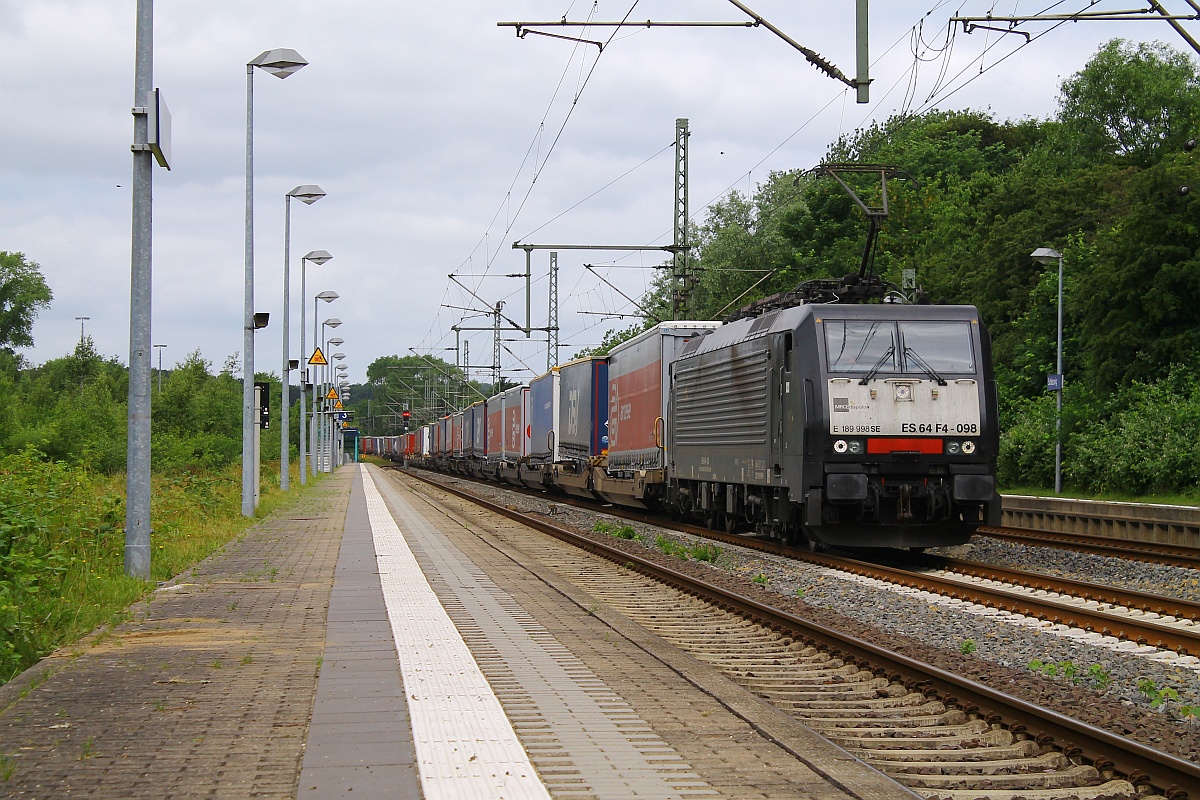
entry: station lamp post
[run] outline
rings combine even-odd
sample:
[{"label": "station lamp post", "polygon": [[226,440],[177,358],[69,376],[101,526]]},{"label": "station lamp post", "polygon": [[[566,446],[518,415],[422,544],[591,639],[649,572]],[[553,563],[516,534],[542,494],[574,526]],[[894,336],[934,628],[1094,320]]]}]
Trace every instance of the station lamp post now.
[{"label": "station lamp post", "polygon": [[[337,394],[341,400],[341,390],[338,379],[342,376],[334,370],[333,360],[339,361],[346,356],[336,353],[331,356],[330,366],[327,371],[327,384],[331,389],[337,386]],[[336,431],[337,427],[333,407],[325,419],[325,427],[332,448],[337,442]],[[327,343],[330,349],[343,346],[345,339],[335,336],[328,339]]]},{"label": "station lamp post", "polygon": [[1057,260],[1058,270],[1057,315],[1057,348],[1056,375],[1050,376],[1049,387],[1056,392],[1055,491],[1056,495],[1062,493],[1062,445],[1061,434],[1062,402],[1064,386],[1063,375],[1063,255],[1054,248],[1036,248],[1030,256],[1033,260],[1042,265],[1052,264]]},{"label": "station lamp post", "polygon": [[166,348],[167,344],[153,344],[152,347],[158,350],[158,392],[161,396],[162,386],[162,349]]},{"label": "station lamp post", "polygon": [[[330,426],[331,440],[339,454],[338,461],[340,466],[341,454],[343,450],[344,438],[340,433],[340,429],[332,414],[330,420]],[[338,385],[338,394],[340,399],[343,390],[341,381],[346,380],[345,372],[349,369],[345,364],[340,363],[336,366]]]},{"label": "station lamp post", "polygon": [[[328,438],[327,426],[318,424],[317,407],[314,402],[313,419],[313,426],[316,432],[318,448],[329,449],[330,440]],[[325,328],[338,328],[343,322],[337,318],[329,318],[321,323],[321,338],[323,352],[327,351],[327,347],[333,342],[325,340]],[[323,368],[322,393],[322,413],[327,403],[323,396],[327,394],[326,385],[332,385],[331,377],[333,373],[327,365]],[[330,449],[330,468],[327,472],[332,470],[332,452]],[[323,413],[321,419],[326,421],[329,415]],[[323,444],[321,439],[325,440]]]},{"label": "station lamp post", "polygon": [[[326,195],[318,185],[309,184],[297,186],[285,195],[285,241],[284,246],[282,346],[282,365],[281,369],[282,397],[280,412],[281,452],[280,489],[285,492],[289,490],[290,430],[289,424],[290,404],[290,322],[289,318],[290,300],[290,201],[295,197],[308,206]],[[303,337],[303,317],[302,315],[301,330]],[[301,306],[303,316],[304,302]]]},{"label": "station lamp post", "polygon": [[257,501],[258,476],[255,464],[255,427],[258,423],[254,397],[254,292],[253,167],[253,81],[255,68],[261,69],[279,78],[283,79],[307,65],[307,61],[294,49],[278,48],[263,52],[246,64],[247,83],[246,96],[246,176],[245,199],[245,279],[243,369],[242,515],[254,517]]},{"label": "station lamp post", "polygon": [[[313,402],[308,436],[311,462],[311,475],[315,477],[317,470],[317,463],[316,444],[317,438],[316,417],[318,405],[318,387],[321,382],[317,380],[318,370],[315,365],[312,370]],[[314,325],[313,344],[314,350],[319,347],[324,351],[323,345],[317,334],[317,300],[330,303],[339,298],[339,294],[328,289],[314,296]]]},{"label": "station lamp post", "polygon": [[312,250],[302,258],[300,337],[301,335],[300,350],[303,359],[300,398],[300,429],[299,433],[300,479],[301,485],[307,484],[307,427],[305,383],[316,384],[312,381],[306,381],[303,376],[310,376],[311,371],[306,360],[311,356],[307,353],[305,340],[306,278],[306,264],[310,261],[318,265],[326,263],[333,258],[326,250]]},{"label": "station lamp post", "polygon": [[[338,414],[331,414],[329,420],[329,426],[331,434],[331,442],[340,443],[341,439],[338,422]],[[338,374],[336,381],[336,392],[340,401],[344,402],[346,398],[343,395],[342,380],[345,374]],[[334,368],[339,371],[345,368],[341,363],[346,357],[344,353],[340,352],[336,352],[332,354],[331,358],[340,363]],[[337,347],[344,341],[339,338],[337,345],[330,341],[331,347]]]}]

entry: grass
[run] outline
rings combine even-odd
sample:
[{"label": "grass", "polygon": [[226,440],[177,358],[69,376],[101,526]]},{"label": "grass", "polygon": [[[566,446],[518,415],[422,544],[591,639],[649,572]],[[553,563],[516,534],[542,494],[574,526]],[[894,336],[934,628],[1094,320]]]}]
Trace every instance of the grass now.
[{"label": "grass", "polygon": [[[0,683],[7,681],[47,654],[100,627],[122,622],[130,605],[154,591],[158,583],[182,573],[238,536],[257,521],[240,515],[241,474],[239,464],[218,472],[193,471],[151,476],[151,581],[145,581],[124,575],[124,475],[100,475],[75,467],[42,461],[25,453],[0,459],[0,537],[7,539],[8,553],[0,556],[0,567],[8,579],[0,584]],[[324,476],[301,487],[295,463],[290,493],[279,491],[278,475],[265,465],[258,519],[310,492]]]},{"label": "grass", "polygon": [[[1191,506],[1200,506],[1200,496],[1192,494],[1143,496],[1118,493],[1083,493],[1069,487],[1064,487],[1063,497],[1100,501]],[[1004,487],[999,490],[1002,495],[1019,495],[1049,497],[1055,496],[1052,488],[1040,487]]]}]

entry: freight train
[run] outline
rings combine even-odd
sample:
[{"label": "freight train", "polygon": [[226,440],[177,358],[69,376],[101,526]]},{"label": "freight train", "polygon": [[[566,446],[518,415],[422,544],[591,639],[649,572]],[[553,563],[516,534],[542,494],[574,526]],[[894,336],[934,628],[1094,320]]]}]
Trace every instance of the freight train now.
[{"label": "freight train", "polygon": [[854,293],[855,275],[842,286],[822,286],[798,305],[786,303],[731,322],[663,322],[618,346],[607,356],[576,360],[398,438],[391,457],[435,469],[636,507],[659,509],[680,518],[818,549],[829,546],[926,548],[964,543],[980,525],[999,522],[1000,501],[994,480],[998,441],[996,393],[988,333],[973,306],[816,302]]}]

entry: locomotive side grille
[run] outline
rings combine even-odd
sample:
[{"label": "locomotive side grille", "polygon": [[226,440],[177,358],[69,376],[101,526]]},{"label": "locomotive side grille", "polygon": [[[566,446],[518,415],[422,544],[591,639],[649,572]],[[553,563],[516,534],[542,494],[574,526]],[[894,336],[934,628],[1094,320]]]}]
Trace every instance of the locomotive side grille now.
[{"label": "locomotive side grille", "polygon": [[763,349],[754,349],[717,364],[705,364],[703,356],[677,363],[675,373],[675,442],[677,446],[725,446],[761,445],[766,442],[768,430],[768,380],[769,366]]}]

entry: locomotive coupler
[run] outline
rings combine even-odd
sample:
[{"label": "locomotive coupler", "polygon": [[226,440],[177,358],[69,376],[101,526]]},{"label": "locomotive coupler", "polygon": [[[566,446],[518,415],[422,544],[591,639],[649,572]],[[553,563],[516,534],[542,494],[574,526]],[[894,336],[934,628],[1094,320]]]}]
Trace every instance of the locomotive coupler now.
[{"label": "locomotive coupler", "polygon": [[911,496],[912,486],[906,483],[901,485],[898,500],[897,519],[905,522],[913,520],[913,516],[911,504]]}]

